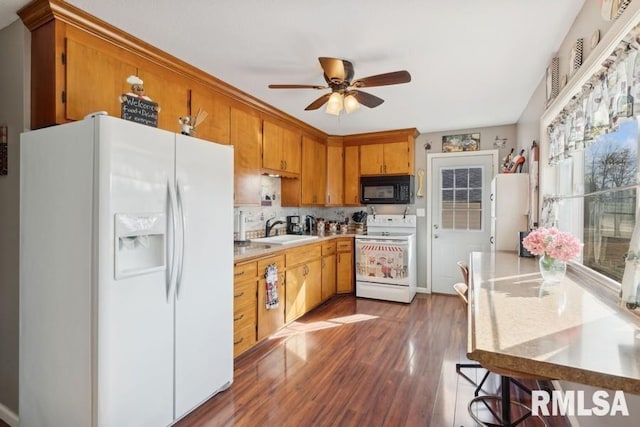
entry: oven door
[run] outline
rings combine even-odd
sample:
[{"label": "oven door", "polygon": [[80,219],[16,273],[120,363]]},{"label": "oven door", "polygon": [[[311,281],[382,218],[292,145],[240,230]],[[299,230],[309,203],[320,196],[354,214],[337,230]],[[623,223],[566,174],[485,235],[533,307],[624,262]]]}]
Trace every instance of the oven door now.
[{"label": "oven door", "polygon": [[378,240],[374,239],[356,239],[355,243],[356,247],[355,261],[356,267],[356,281],[363,282],[367,282],[380,283],[403,286],[409,286],[410,282],[410,273],[409,269],[410,255],[410,242],[407,240],[383,239]]}]

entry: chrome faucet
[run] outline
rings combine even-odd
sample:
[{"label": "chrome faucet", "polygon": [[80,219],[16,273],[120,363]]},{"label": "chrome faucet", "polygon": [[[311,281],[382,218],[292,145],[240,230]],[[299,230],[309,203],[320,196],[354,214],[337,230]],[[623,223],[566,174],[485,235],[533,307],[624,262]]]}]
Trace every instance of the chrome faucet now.
[{"label": "chrome faucet", "polygon": [[269,218],[266,222],[265,233],[265,237],[269,237],[270,233],[274,226],[278,225],[279,224],[284,224],[284,221],[280,220],[275,221],[272,223],[270,222],[276,218],[277,217],[271,217],[273,218]]}]

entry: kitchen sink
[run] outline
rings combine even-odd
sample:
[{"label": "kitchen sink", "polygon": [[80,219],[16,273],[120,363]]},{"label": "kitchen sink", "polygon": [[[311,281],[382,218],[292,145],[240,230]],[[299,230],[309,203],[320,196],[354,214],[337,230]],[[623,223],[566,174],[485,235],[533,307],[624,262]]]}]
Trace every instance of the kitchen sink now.
[{"label": "kitchen sink", "polygon": [[283,245],[314,240],[318,239],[318,236],[304,235],[293,235],[286,234],[282,235],[278,235],[276,236],[251,239],[251,242],[255,243],[259,243],[279,245]]}]

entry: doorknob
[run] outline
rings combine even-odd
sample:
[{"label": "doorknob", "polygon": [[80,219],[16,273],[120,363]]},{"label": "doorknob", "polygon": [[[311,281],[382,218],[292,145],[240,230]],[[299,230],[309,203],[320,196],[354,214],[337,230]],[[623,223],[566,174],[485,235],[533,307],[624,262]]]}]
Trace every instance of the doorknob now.
[{"label": "doorknob", "polygon": [[440,235],[434,234],[433,238],[436,239],[440,238],[439,237],[439,236]]}]

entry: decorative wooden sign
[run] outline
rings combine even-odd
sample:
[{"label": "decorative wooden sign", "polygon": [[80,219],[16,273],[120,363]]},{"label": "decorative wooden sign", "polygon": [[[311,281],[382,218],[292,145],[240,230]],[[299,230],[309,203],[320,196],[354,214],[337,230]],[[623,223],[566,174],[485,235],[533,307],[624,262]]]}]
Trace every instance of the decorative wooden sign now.
[{"label": "decorative wooden sign", "polygon": [[154,127],[158,127],[158,114],[160,110],[158,104],[152,101],[145,93],[142,80],[138,76],[132,75],[125,80],[131,85],[131,91],[118,97],[121,103],[121,118],[125,120],[131,121]]},{"label": "decorative wooden sign", "polygon": [[131,121],[154,127],[158,127],[158,113],[159,109],[158,104],[152,101],[146,100],[140,97],[127,94],[123,94],[120,98],[121,102],[121,118],[125,120]]}]

